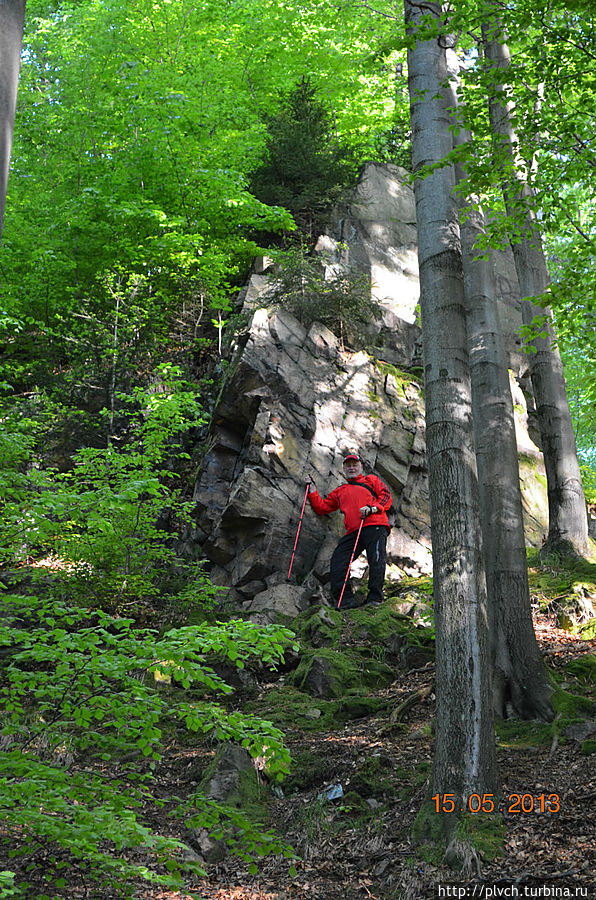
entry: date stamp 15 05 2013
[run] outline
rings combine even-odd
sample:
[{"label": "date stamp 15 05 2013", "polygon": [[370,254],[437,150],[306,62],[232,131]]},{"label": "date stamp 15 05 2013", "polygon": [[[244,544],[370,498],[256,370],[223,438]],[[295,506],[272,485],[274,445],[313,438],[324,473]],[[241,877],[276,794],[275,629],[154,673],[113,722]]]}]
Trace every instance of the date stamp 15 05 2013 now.
[{"label": "date stamp 15 05 2013", "polygon": [[555,814],[561,811],[561,803],[559,795],[555,793],[534,795],[529,793],[521,794],[513,793],[503,798],[502,802],[497,801],[494,794],[490,793],[480,794],[474,793],[458,805],[456,795],[449,793],[436,794],[431,797],[436,812],[451,813],[490,813],[497,812],[514,814],[541,813]]}]

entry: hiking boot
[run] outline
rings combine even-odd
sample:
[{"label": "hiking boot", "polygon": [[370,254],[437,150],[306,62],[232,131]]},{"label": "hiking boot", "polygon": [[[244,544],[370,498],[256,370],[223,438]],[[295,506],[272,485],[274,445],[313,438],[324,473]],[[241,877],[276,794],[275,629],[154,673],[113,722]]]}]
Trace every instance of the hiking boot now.
[{"label": "hiking boot", "polygon": [[361,604],[359,602],[355,597],[348,597],[344,596],[340,606],[340,610],[349,610],[359,608]]}]

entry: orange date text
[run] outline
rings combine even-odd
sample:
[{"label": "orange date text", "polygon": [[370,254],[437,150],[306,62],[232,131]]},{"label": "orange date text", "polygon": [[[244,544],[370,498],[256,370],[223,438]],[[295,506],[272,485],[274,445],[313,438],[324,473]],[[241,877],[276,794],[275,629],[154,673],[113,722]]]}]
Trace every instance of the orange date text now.
[{"label": "orange date text", "polygon": [[492,813],[496,811],[511,814],[540,813],[555,813],[560,812],[560,796],[555,793],[534,795],[529,793],[520,794],[516,793],[509,794],[500,805],[495,799],[495,795],[491,793],[480,794],[476,793],[472,794],[458,802],[457,795],[450,793],[441,794],[437,793],[430,798],[435,806],[435,812],[452,813]]}]

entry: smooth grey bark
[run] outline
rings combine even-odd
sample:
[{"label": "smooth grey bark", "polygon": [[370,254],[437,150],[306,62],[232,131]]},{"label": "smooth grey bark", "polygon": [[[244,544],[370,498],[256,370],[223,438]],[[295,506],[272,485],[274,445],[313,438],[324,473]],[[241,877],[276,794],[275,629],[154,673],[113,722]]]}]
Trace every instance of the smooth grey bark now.
[{"label": "smooth grey bark", "polygon": [[[587,555],[588,549],[587,511],[577,456],[576,443],[567,397],[562,363],[557,347],[550,309],[537,306],[530,298],[543,295],[548,289],[550,279],[533,202],[533,194],[515,157],[518,141],[512,122],[512,104],[506,101],[503,86],[498,86],[496,96],[490,100],[490,121],[495,140],[513,165],[515,180],[504,179],[503,193],[507,214],[515,219],[521,204],[524,220],[520,235],[511,243],[522,300],[521,308],[524,325],[531,326],[536,316],[544,318],[543,337],[537,336],[531,342],[532,351],[529,355],[529,366],[536,406],[548,484],[549,530],[544,550],[565,554]],[[498,18],[490,19],[483,27],[483,41],[485,57],[491,67],[501,71],[510,67],[510,56]]]},{"label": "smooth grey bark", "polygon": [[[477,476],[473,436],[470,377],[466,338],[462,264],[457,205],[454,199],[454,167],[447,165],[422,178],[424,167],[442,160],[451,150],[450,119],[443,87],[447,74],[444,48],[436,37],[419,41],[408,53],[408,76],[416,205],[425,373],[426,439],[430,492],[436,634],[436,738],[432,780],[432,794],[454,794],[456,811],[443,817],[443,826],[448,835],[457,824],[458,812],[471,793],[493,793],[496,780],[486,589],[482,553]],[[405,0],[407,32],[415,35],[420,17],[432,14],[439,23],[441,10],[437,3],[426,3],[421,7]]]},{"label": "smooth grey bark", "polygon": [[[514,413],[508,369],[508,362],[498,315],[496,284],[492,258],[478,257],[475,247],[485,233],[485,220],[478,196],[465,197],[458,191],[466,308],[466,323],[471,376],[473,420],[480,495],[480,513],[487,586],[492,666],[493,705],[495,714],[506,717],[508,703],[520,717],[551,720],[550,689],[534,631],[528,578]],[[458,122],[459,62],[454,50],[447,49],[447,58],[450,77],[450,100],[454,115],[453,144],[459,147],[469,142],[469,134]],[[456,181],[461,189],[465,184],[465,169],[455,165]]]},{"label": "smooth grey bark", "polygon": [[11,151],[22,43],[25,11],[25,0],[0,0],[0,239],[1,239],[4,217],[8,176]]}]

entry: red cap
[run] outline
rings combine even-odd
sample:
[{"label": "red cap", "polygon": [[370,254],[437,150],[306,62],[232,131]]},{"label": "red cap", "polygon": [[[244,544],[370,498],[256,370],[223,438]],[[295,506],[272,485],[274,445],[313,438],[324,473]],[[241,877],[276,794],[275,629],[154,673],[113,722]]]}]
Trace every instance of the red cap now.
[{"label": "red cap", "polygon": [[356,453],[348,453],[344,458],[344,463],[350,460],[353,460],[361,462],[361,460],[358,454]]}]

